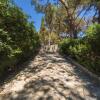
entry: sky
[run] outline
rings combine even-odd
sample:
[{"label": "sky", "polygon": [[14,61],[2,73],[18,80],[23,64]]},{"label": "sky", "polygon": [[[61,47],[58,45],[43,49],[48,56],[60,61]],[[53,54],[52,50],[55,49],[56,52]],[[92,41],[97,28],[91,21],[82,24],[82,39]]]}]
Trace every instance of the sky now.
[{"label": "sky", "polygon": [[41,19],[43,15],[44,14],[37,13],[34,8],[35,7],[31,5],[31,0],[14,0],[15,4],[22,9],[25,13],[31,17],[30,19],[29,17],[29,21],[33,21],[37,31],[39,31],[41,23]]}]

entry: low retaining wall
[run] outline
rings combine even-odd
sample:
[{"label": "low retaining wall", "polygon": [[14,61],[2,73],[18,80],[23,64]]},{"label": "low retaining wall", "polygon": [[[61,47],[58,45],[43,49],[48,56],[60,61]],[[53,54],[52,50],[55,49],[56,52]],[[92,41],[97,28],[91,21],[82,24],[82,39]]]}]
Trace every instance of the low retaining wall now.
[{"label": "low retaining wall", "polygon": [[96,79],[100,82],[100,77],[95,74],[91,72],[83,66],[78,63],[72,59],[68,57],[65,58],[69,60],[73,63],[73,64],[79,67],[87,73],[92,77]]}]

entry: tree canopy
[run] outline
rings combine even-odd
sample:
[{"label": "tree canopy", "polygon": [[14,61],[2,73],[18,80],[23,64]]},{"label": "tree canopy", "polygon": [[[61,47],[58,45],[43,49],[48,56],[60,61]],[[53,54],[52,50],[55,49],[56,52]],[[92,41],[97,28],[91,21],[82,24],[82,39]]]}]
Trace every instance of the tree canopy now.
[{"label": "tree canopy", "polygon": [[[52,23],[52,20],[50,20],[52,17],[49,16],[50,14],[51,16],[50,11],[50,9],[47,10],[47,7],[48,9],[50,5],[54,8],[56,8],[56,12],[55,12],[57,16],[55,16],[53,16],[53,21],[54,22],[55,22],[53,26],[54,26],[58,23],[54,21],[55,18],[54,17],[58,18],[56,17],[58,17],[58,15],[62,16],[66,16],[66,19],[62,19],[65,21],[61,21],[64,28],[65,22],[66,24],[66,29],[64,30],[68,30],[65,32],[70,34],[70,37],[74,38],[78,38],[77,37],[78,32],[82,31],[82,29],[84,25],[87,26],[88,26],[89,23],[88,22],[90,21],[86,20],[85,21],[85,16],[92,8],[93,7],[95,6],[95,2],[97,4],[99,3],[94,1],[92,3],[91,0],[84,0],[86,1],[82,0],[52,0],[54,1],[48,0],[33,0],[33,4],[34,4],[37,11],[40,12],[45,13],[43,14],[47,15],[47,13],[49,17],[49,20],[46,20],[49,21],[49,25],[50,23],[50,21],[51,21]],[[97,14],[96,12],[93,17],[90,19],[93,19]],[[63,12],[64,11],[63,15],[61,11],[60,13],[60,10],[61,8]],[[94,11],[97,12],[97,9]],[[59,14],[57,14],[58,12]],[[61,27],[60,29],[62,29]],[[52,15],[55,15],[53,14]]]},{"label": "tree canopy", "polygon": [[13,66],[20,62],[20,60],[24,60],[26,58],[31,54],[37,50],[39,45],[39,39],[38,34],[37,34],[33,23],[29,22],[28,21],[28,16],[24,13],[23,13],[21,9],[20,9],[16,6],[11,3],[10,0],[8,3],[8,0],[0,0],[0,75],[1,77],[2,73],[6,72],[5,70],[13,69],[13,67],[11,66]]}]

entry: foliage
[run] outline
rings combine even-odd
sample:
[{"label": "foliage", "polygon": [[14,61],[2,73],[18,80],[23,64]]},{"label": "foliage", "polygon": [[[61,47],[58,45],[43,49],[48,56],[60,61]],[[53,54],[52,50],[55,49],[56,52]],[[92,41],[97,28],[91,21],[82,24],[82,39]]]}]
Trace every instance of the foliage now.
[{"label": "foliage", "polygon": [[86,38],[87,42],[91,45],[92,50],[95,54],[100,56],[100,24],[95,24],[91,26],[90,26],[86,32]]},{"label": "foliage", "polygon": [[51,42],[53,44],[58,44],[60,40],[59,41],[59,37],[57,33],[53,32],[50,34]]},{"label": "foliage", "polygon": [[[82,11],[78,11],[79,7],[78,9],[79,5],[78,7],[78,1],[76,0],[32,0],[34,5],[35,5],[36,10],[39,12],[43,12],[45,15],[46,20],[46,24],[49,30],[52,31],[52,30],[56,31],[57,34],[61,33],[59,32],[64,32],[68,33],[70,37],[75,38],[77,38],[78,33],[81,31],[82,31],[83,26],[87,23],[84,22],[83,16],[81,14],[83,11],[82,9]],[[79,16],[81,15],[81,17]]]},{"label": "foliage", "polygon": [[67,55],[67,56],[69,55],[75,59],[80,63],[90,70],[91,71],[99,75],[100,75],[100,43],[99,45],[100,41],[100,26],[99,24],[95,24],[91,26],[87,29],[86,34],[86,36],[84,38],[80,39],[66,39],[62,41],[61,42],[59,47],[60,47],[61,54],[62,53]]},{"label": "foliage", "polygon": [[48,34],[47,30],[45,26],[45,21],[44,16],[41,21],[41,25],[39,35],[41,43],[41,44],[46,45],[48,40]]},{"label": "foliage", "polygon": [[28,19],[27,15],[22,12],[22,10],[15,6],[11,4],[9,3],[11,2],[1,2],[0,0],[0,77],[4,72],[5,74],[5,70],[8,70],[10,67],[10,69],[21,60],[24,60],[26,58],[38,49],[39,45],[39,39],[38,34],[37,34],[34,26],[33,23],[29,23],[27,19]]},{"label": "foliage", "polygon": [[[55,44],[57,44],[59,40],[59,37],[57,33],[55,32],[50,32],[46,26],[46,24],[45,26],[46,21],[44,16],[41,21],[41,25],[39,34],[41,42],[43,45],[47,45],[49,43],[49,39],[50,39],[50,43]],[[52,27],[54,27],[53,24]]]},{"label": "foliage", "polygon": [[60,42],[59,46],[61,51],[59,52],[69,55],[70,53],[69,49],[70,45],[73,46],[74,46],[74,42],[75,43],[73,39],[67,38],[69,39],[64,39],[64,40]]}]

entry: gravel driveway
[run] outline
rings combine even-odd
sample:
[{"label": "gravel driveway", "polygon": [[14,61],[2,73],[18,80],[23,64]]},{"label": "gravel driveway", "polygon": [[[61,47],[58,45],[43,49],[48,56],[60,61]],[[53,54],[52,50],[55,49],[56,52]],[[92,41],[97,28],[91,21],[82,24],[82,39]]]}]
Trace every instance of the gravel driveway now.
[{"label": "gravel driveway", "polygon": [[3,89],[0,94],[0,100],[100,100],[100,86],[99,82],[98,82],[87,74],[81,69],[77,66],[73,65],[70,61],[65,59],[61,56],[58,54],[40,54],[36,56],[35,59],[30,61],[24,70],[20,71],[11,81],[7,83],[2,87]]}]

